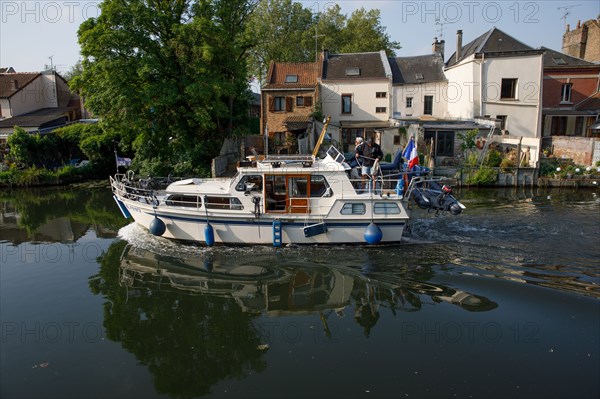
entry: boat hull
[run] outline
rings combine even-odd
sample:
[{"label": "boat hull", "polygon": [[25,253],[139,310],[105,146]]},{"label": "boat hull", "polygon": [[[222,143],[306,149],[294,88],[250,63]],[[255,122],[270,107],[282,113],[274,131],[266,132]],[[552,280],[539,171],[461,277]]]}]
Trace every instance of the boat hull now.
[{"label": "boat hull", "polygon": [[[391,243],[400,242],[405,227],[409,220],[409,216],[403,208],[401,215],[393,217],[375,218],[330,219],[325,220],[321,217],[310,217],[286,214],[261,214],[258,218],[252,214],[240,215],[210,214],[208,220],[214,234],[214,243],[219,244],[242,245],[253,244],[275,245],[273,221],[281,222],[281,244],[366,244],[365,231],[371,222],[375,223],[381,230],[382,236],[380,243]],[[207,216],[200,211],[176,212],[168,209],[154,208],[150,205],[124,198],[119,198],[136,223],[148,229],[156,217],[164,223],[166,228],[161,237],[206,243],[205,230],[207,223]],[[322,233],[307,237],[305,233],[305,227],[323,223],[327,226]]]}]

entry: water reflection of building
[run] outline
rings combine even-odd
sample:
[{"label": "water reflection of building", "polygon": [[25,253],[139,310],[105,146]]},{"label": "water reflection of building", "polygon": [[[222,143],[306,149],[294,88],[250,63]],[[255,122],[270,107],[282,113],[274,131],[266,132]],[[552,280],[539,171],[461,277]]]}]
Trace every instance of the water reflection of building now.
[{"label": "water reflection of building", "polygon": [[16,245],[29,241],[70,243],[75,242],[86,233],[90,225],[74,221],[67,217],[60,217],[55,219],[51,219],[38,227],[31,233],[26,230],[20,223],[21,216],[15,207],[10,202],[0,202],[1,205],[0,210],[0,241],[8,241]]}]

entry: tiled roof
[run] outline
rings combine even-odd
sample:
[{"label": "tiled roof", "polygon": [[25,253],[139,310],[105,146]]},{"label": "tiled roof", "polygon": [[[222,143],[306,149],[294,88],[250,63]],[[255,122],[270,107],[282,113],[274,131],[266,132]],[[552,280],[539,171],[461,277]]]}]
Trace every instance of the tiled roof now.
[{"label": "tiled roof", "polygon": [[595,94],[582,101],[582,102],[575,106],[574,108],[579,111],[587,111],[600,112],[600,92],[596,92]]},{"label": "tiled roof", "polygon": [[66,120],[65,113],[72,110],[69,108],[45,108],[22,115],[0,120],[0,128],[10,128],[15,126],[28,127],[36,127],[41,128],[65,123]]},{"label": "tiled roof", "polygon": [[589,62],[579,58],[573,57],[551,49],[544,47],[540,48],[545,51],[543,57],[543,64],[544,68],[566,68],[576,66],[592,67],[595,66],[600,67],[600,65]]},{"label": "tiled roof", "polygon": [[456,52],[454,52],[447,62],[445,66],[450,67],[456,64],[474,54],[522,51],[535,51],[533,48],[521,42],[500,30],[494,27],[493,28],[462,47],[462,50],[460,60],[456,61]]},{"label": "tiled roof", "polygon": [[[36,78],[42,74],[38,73],[9,73],[7,74],[0,74],[0,98],[8,98],[15,94],[32,81]],[[14,85],[16,80],[16,86]]]},{"label": "tiled roof", "polygon": [[[317,83],[317,79],[319,75],[320,63],[313,62],[307,63],[286,63],[272,62],[270,65],[267,77],[267,83],[263,86],[263,90],[276,89],[294,89],[292,88],[304,89],[308,88],[312,89],[316,87]],[[290,78],[286,83],[286,77],[292,77],[295,76],[298,78]]]},{"label": "tiled roof", "polygon": [[393,78],[393,84],[413,84],[442,81],[446,80],[443,70],[444,63],[443,59],[439,53],[425,55],[408,57],[389,58],[390,65],[392,70]]},{"label": "tiled roof", "polygon": [[[325,80],[333,80],[386,78],[385,68],[383,64],[380,52],[370,52],[366,53],[330,54],[323,64],[322,78]],[[358,75],[350,76],[347,73],[348,69],[355,69],[358,68]]]}]

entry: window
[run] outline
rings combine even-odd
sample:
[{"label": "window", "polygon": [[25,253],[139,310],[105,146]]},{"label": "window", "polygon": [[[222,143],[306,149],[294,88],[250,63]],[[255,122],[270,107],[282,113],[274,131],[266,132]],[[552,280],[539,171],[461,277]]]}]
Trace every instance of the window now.
[{"label": "window", "polygon": [[385,98],[387,97],[387,93],[385,92],[376,92],[376,98]]},{"label": "window", "polygon": [[427,115],[432,115],[433,107],[433,96],[424,96],[424,114]]},{"label": "window", "polygon": [[297,83],[298,81],[298,75],[286,75],[285,79],[285,83]]},{"label": "window", "polygon": [[324,176],[320,175],[312,175],[310,178],[310,197],[330,197],[332,194],[331,190]]},{"label": "window", "polygon": [[300,198],[306,198],[308,195],[308,177],[292,177],[288,178],[288,186],[289,190],[288,195],[289,197]]},{"label": "window", "polygon": [[585,117],[576,117],[574,135],[580,135],[585,136]]},{"label": "window", "polygon": [[393,138],[393,144],[396,145],[400,145],[400,141],[401,137],[400,135],[394,135]]},{"label": "window", "polygon": [[274,102],[274,111],[277,112],[281,111],[285,111],[286,101],[285,102],[285,97],[275,97]]},{"label": "window", "polygon": [[389,215],[396,214],[400,214],[400,210],[397,204],[396,203],[388,202],[376,202],[374,205],[374,213],[377,214]]},{"label": "window", "polygon": [[185,195],[170,195],[166,200],[166,205],[173,206],[199,208],[201,207],[201,202],[199,196]]},{"label": "window", "polygon": [[231,197],[227,197],[208,196],[206,199],[206,209],[221,209],[242,210],[243,206],[239,199]]},{"label": "window", "polygon": [[342,128],[342,142],[344,151],[354,153],[355,147],[355,137],[364,137],[365,132],[363,128]]},{"label": "window", "polygon": [[502,79],[501,88],[501,99],[516,99],[516,97],[517,79],[511,78],[509,79]]},{"label": "window", "polygon": [[406,107],[408,108],[412,108],[413,98],[414,97],[406,97]]},{"label": "window", "polygon": [[567,117],[565,116],[554,116],[553,118],[552,116],[551,127],[551,135],[566,135],[567,121]]},{"label": "window", "polygon": [[346,76],[360,76],[360,68],[346,68]]},{"label": "window", "polygon": [[383,113],[387,112],[387,108],[385,107],[376,107],[376,113]]},{"label": "window", "polygon": [[344,114],[351,114],[352,112],[352,95],[350,94],[342,94],[342,106],[341,113]]},{"label": "window", "polygon": [[431,131],[427,130],[425,133],[425,140],[428,144],[433,138],[434,142],[434,154],[437,156],[454,156],[454,141],[455,135],[454,131]]},{"label": "window", "polygon": [[421,73],[416,73],[415,76],[416,80],[423,80],[424,78],[423,74]]},{"label": "window", "polygon": [[568,83],[569,84],[564,84],[562,85],[561,96],[561,103],[571,103],[572,84]]},{"label": "window", "polygon": [[496,115],[496,119],[499,120],[500,120],[500,128],[501,130],[505,130],[506,129],[506,125],[507,115]]},{"label": "window", "polygon": [[345,203],[340,212],[343,215],[364,215],[366,211],[366,207],[364,203]]},{"label": "window", "polygon": [[247,175],[242,177],[238,183],[235,188],[237,192],[238,191],[245,192],[245,191],[254,192],[262,192],[262,175]]},{"label": "window", "polygon": [[299,107],[304,107],[304,97],[299,96],[297,97],[296,98],[296,106]]}]

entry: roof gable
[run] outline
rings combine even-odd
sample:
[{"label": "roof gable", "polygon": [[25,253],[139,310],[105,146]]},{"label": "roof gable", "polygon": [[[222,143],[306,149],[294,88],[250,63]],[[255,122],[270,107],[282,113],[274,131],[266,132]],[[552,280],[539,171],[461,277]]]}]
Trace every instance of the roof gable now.
[{"label": "roof gable", "polygon": [[264,89],[306,88],[312,88],[316,87],[319,73],[319,67],[320,63],[313,62],[305,63],[286,63],[272,62],[269,68],[267,78],[267,82],[263,88]]},{"label": "roof gable", "polygon": [[42,74],[39,73],[10,73],[6,74],[0,74],[0,98],[8,98],[12,96],[18,92],[30,83],[36,78]]},{"label": "roof gable", "polygon": [[522,51],[533,51],[533,48],[521,42],[495,27],[493,28],[462,47],[461,56],[457,62],[456,57],[456,52],[454,52],[447,62],[445,66],[450,67],[456,64],[474,54],[496,53]]},{"label": "roof gable", "polygon": [[379,52],[369,52],[367,53],[359,53],[331,54],[324,60],[322,76],[324,80],[370,79],[374,79],[386,78],[386,69],[383,63],[381,53]]},{"label": "roof gable", "polygon": [[444,63],[443,59],[439,53],[425,55],[408,57],[389,58],[393,76],[393,84],[414,84],[443,81],[446,80],[443,70]]}]

